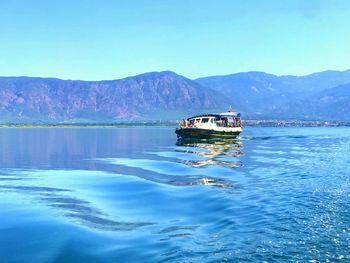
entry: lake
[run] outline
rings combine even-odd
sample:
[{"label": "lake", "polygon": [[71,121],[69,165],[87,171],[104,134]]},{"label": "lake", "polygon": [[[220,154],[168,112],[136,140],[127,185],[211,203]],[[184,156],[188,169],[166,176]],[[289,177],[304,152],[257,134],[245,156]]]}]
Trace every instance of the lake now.
[{"label": "lake", "polygon": [[350,261],[350,128],[278,128],[246,127],[240,138],[236,140],[178,140],[172,128],[114,128],[0,129],[0,263],[17,262],[173,262],[287,262]]}]

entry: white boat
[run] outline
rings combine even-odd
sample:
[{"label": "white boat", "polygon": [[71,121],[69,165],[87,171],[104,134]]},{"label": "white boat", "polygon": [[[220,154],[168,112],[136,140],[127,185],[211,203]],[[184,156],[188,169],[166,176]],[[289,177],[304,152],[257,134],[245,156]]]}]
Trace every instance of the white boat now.
[{"label": "white boat", "polygon": [[178,136],[205,137],[209,136],[230,137],[235,137],[239,135],[242,131],[242,125],[241,114],[236,112],[232,112],[229,108],[229,111],[217,114],[205,114],[194,116],[182,121],[179,126],[175,131]]}]

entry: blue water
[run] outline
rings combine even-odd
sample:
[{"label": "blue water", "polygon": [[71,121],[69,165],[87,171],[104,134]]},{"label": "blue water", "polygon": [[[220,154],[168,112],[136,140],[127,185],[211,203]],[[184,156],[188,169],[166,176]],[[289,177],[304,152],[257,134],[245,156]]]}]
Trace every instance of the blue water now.
[{"label": "blue water", "polygon": [[350,261],[350,128],[251,128],[247,127],[238,140],[177,140],[173,128],[64,129],[0,129],[0,262],[36,262],[262,262],[325,262]]}]

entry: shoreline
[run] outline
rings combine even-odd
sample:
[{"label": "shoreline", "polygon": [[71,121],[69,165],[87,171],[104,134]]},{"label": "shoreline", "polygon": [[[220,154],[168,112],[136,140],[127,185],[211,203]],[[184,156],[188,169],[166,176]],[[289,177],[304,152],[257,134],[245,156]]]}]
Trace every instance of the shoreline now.
[{"label": "shoreline", "polygon": [[[153,122],[134,122],[112,123],[39,123],[6,123],[0,124],[0,128],[117,128],[158,127],[177,127],[179,122],[177,121],[163,121]],[[250,127],[350,127],[350,121],[316,121],[294,120],[243,120],[243,126]]]}]

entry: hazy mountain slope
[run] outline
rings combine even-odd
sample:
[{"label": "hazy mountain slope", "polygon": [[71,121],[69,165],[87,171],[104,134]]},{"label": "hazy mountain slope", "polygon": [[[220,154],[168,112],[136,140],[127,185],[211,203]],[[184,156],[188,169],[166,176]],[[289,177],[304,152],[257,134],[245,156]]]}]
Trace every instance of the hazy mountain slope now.
[{"label": "hazy mountain slope", "polygon": [[322,120],[350,120],[350,82],[349,84],[341,85],[333,88],[327,89],[317,93],[312,96],[302,99],[293,101],[285,106],[278,109],[275,113],[275,117],[279,116],[283,116],[286,118],[290,118]]},{"label": "hazy mountain slope", "polygon": [[[197,79],[196,81],[200,84],[220,92],[233,100],[236,107],[246,113],[246,116],[253,118],[290,118],[300,116],[299,111],[305,113],[307,110],[305,103],[318,93],[326,89],[332,88],[339,85],[350,83],[350,70],[346,71],[327,71],[299,77],[297,76],[278,76],[261,72],[252,72],[240,73],[223,76],[215,76]],[[304,102],[299,107],[292,112],[288,112],[284,109],[293,107],[302,101]],[[323,118],[320,112],[319,117]]]},{"label": "hazy mountain slope", "polygon": [[226,109],[227,105],[223,96],[209,89],[205,88],[193,81],[172,72],[153,72],[119,80],[105,81],[77,81],[42,78],[16,77],[0,77],[0,113],[2,118],[1,123],[10,121],[19,122],[23,121],[27,122],[36,121],[51,122],[75,120],[88,121],[109,121],[121,119],[171,119],[198,112]]},{"label": "hazy mountain slope", "polygon": [[[276,105],[269,103],[273,101],[280,103],[283,99],[284,93],[288,89],[278,77],[274,75],[261,72],[248,72],[246,73],[240,73],[223,76],[217,76],[202,78],[196,80],[199,84],[216,90],[230,98],[234,107],[248,115],[253,116],[265,113],[269,106],[273,107]],[[275,98],[277,96],[280,98]]]},{"label": "hazy mountain slope", "polygon": [[284,85],[293,90],[308,94],[320,92],[321,91],[330,88],[345,84],[350,83],[350,69],[345,71],[326,71],[315,73],[309,75],[303,76],[279,76],[278,78],[283,81]]}]

